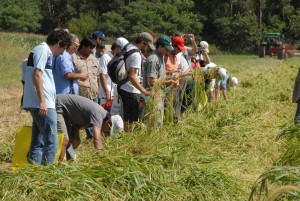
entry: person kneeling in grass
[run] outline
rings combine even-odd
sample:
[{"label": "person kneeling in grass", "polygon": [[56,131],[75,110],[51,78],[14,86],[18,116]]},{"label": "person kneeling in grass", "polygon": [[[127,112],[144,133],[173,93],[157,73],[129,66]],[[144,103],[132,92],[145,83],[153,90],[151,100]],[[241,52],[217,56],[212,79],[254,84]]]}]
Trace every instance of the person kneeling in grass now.
[{"label": "person kneeling in grass", "polygon": [[[63,132],[65,137],[60,156],[60,161],[63,160],[66,153],[67,146],[71,144],[74,150],[79,146],[81,141],[79,132],[81,128],[83,128],[89,124],[93,124],[93,135],[94,147],[99,150],[103,149],[101,131],[105,134],[109,135],[111,126],[112,124],[110,114],[100,105],[87,98],[80,96],[69,94],[59,94],[56,99],[57,123],[58,128],[58,132]],[[114,125],[114,129],[118,129],[119,130],[123,129],[123,122],[120,122],[118,117],[118,125]]]}]

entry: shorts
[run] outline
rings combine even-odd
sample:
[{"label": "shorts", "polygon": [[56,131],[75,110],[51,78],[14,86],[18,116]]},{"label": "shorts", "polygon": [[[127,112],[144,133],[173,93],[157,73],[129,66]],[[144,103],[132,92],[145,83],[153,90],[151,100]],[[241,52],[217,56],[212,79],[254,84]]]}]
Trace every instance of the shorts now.
[{"label": "shorts", "polygon": [[118,88],[118,92],[121,97],[123,104],[123,116],[124,122],[128,122],[130,123],[138,121],[139,117],[139,110],[140,94],[132,93],[130,93],[121,89]]}]

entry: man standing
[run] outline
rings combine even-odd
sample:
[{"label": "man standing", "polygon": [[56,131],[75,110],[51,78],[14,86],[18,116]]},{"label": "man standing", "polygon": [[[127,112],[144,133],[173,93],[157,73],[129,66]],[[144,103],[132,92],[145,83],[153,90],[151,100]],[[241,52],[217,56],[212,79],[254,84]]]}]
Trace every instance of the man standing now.
[{"label": "man standing", "polygon": [[83,82],[84,86],[80,86],[79,89],[79,95],[83,96],[95,101],[96,102],[98,102],[98,81],[97,83],[98,75],[98,61],[95,56],[91,54],[96,45],[96,42],[89,36],[87,36],[83,38],[77,51],[72,55],[72,59],[74,63],[75,72],[78,73],[88,73],[88,79]]},{"label": "man standing", "polygon": [[[77,51],[72,55],[72,59],[74,63],[75,71],[77,73],[88,73],[88,79],[83,82],[84,86],[80,86],[79,89],[79,95],[90,99],[97,103],[98,103],[98,84],[99,66],[98,68],[99,63],[95,56],[92,54],[92,50],[95,48],[96,44],[95,40],[91,37],[87,36],[83,38]],[[86,128],[87,138],[91,138],[92,136],[92,127],[88,127]]]},{"label": "man standing", "polygon": [[114,85],[115,85],[111,80],[108,74],[107,64],[108,64],[115,54],[121,51],[120,48],[117,48],[115,42],[111,47],[111,51],[110,51],[106,53],[100,58],[99,65],[99,76],[100,80],[99,87],[99,92],[100,104],[104,104],[108,101],[112,100],[113,99],[114,89],[115,88]]},{"label": "man standing", "polygon": [[63,53],[67,47],[71,45],[71,40],[69,34],[63,30],[59,29],[54,31],[53,31],[48,35],[47,40],[36,47],[31,51],[28,58],[25,82],[23,108],[30,112],[33,120],[32,129],[32,137],[29,154],[29,157],[31,161],[36,163],[46,165],[47,163],[52,164],[55,162],[55,158],[58,146],[57,127],[57,117],[55,109],[55,103],[56,93],[52,70],[53,56],[57,56]]},{"label": "man standing", "polygon": [[[99,31],[94,31],[92,34],[92,38],[94,39],[96,43],[96,47],[98,46],[99,48],[102,47],[104,48],[104,50],[105,54],[107,51],[105,51],[105,50],[110,49],[109,46],[110,45],[105,45],[105,42],[109,40],[109,38],[107,38],[103,32]],[[102,56],[100,56],[98,52],[97,54],[97,49],[95,50],[93,50],[93,55],[97,57],[95,58],[99,58]],[[100,57],[98,57],[99,55]]]},{"label": "man standing", "polygon": [[[151,88],[153,87],[155,82],[161,79],[161,81],[166,78],[166,74],[165,63],[163,57],[167,55],[168,51],[172,51],[175,49],[173,49],[170,37],[166,36],[167,35],[162,35],[157,39],[156,46],[156,50],[153,51],[151,55],[147,58],[145,63],[144,66],[144,87],[147,88]],[[159,114],[155,117],[155,126],[161,126],[163,125],[164,113],[164,105],[163,94],[161,90],[160,89],[158,91],[154,91],[154,93],[158,95],[156,95],[157,100],[157,104],[153,110],[155,110],[155,114]],[[165,84],[169,85],[173,84],[173,80],[167,80]]]},{"label": "man standing", "polygon": [[[140,84],[140,80],[137,73],[141,70],[141,56],[139,52],[135,52],[127,57],[125,63],[129,70],[128,77],[128,82],[118,87],[118,92],[121,97],[123,104],[123,111],[124,129],[125,133],[129,131],[129,126],[133,124],[138,121],[139,117],[139,112],[140,92],[144,93],[146,96],[150,96],[150,91],[148,91]],[[129,44],[128,40],[124,38],[120,37],[121,38],[117,38],[116,43],[117,46],[121,47],[122,51],[127,52],[134,49],[139,49],[132,44]]]},{"label": "man standing", "polygon": [[53,69],[53,73],[56,89],[56,94],[74,94],[78,95],[79,94],[78,81],[83,80],[83,81],[87,79],[89,74],[85,73],[75,73],[73,62],[71,56],[77,49],[79,46],[79,41],[78,37],[74,34],[70,34],[71,39],[72,41],[72,45],[68,47],[66,51],[61,55],[57,56],[54,60],[55,61]]}]

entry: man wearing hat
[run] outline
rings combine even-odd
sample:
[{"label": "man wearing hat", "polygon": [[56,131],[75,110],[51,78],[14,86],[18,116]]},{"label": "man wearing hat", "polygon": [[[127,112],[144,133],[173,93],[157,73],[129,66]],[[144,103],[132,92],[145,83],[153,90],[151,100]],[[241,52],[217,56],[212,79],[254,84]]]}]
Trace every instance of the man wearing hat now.
[{"label": "man wearing hat", "polygon": [[[156,46],[156,50],[153,51],[151,55],[147,58],[144,67],[144,83],[143,83],[145,88],[152,88],[157,81],[160,80],[161,82],[166,78],[166,74],[165,63],[163,57],[167,55],[168,51],[173,51],[172,43],[170,37],[166,36],[167,35],[162,35],[157,39]],[[151,111],[155,111],[155,114],[157,114],[157,117],[155,118],[156,122],[155,121],[156,126],[162,126],[163,124],[164,110],[164,102],[161,89],[157,89],[159,90],[153,92],[158,95],[156,96],[157,100],[157,103],[156,108],[151,108]],[[170,80],[166,80],[161,84],[171,85],[175,83],[175,81],[171,79]]]},{"label": "man wearing hat", "polygon": [[103,32],[99,31],[94,31],[96,32],[93,32],[92,36],[94,40],[95,40],[97,44],[102,45],[104,45],[107,40],[108,42],[108,38],[106,37],[105,36]]},{"label": "man wearing hat", "polygon": [[179,81],[180,87],[179,95],[180,99],[179,101],[181,104],[181,113],[183,113],[186,109],[192,103],[191,94],[193,86],[193,79],[190,75],[190,73],[192,69],[191,60],[192,56],[196,54],[198,50],[196,45],[195,38],[193,34],[189,34],[189,39],[191,42],[193,47],[191,48],[186,48],[185,45],[185,41],[183,37],[177,36],[176,36],[172,38],[172,42],[174,49],[174,54],[176,55],[179,66],[178,66],[180,74],[180,83]]},{"label": "man wearing hat", "polygon": [[[150,96],[150,91],[147,91],[140,83],[140,77],[138,76],[141,69],[142,59],[140,54],[138,51],[131,54],[127,57],[125,61],[125,65],[128,66],[129,71],[128,76],[128,81],[122,85],[118,86],[118,93],[122,99],[123,105],[123,109],[124,131],[127,132],[131,129],[129,127],[139,120],[139,110],[140,94],[142,93],[147,96]],[[135,49],[140,49],[134,45],[129,43],[127,39],[121,37],[116,39],[116,46],[121,48],[125,52]]]},{"label": "man wearing hat", "polygon": [[[154,42],[152,35],[147,32],[143,32],[139,34],[135,41],[135,45],[136,45],[139,50],[140,48],[142,59],[142,63],[141,70],[139,73],[140,78],[140,82],[145,88],[145,85],[143,85],[144,81],[143,78],[145,73],[144,72],[144,64],[146,60],[152,53],[155,49]],[[145,101],[143,97],[141,97],[140,100],[140,105],[139,103],[140,109],[139,114],[139,118],[141,118],[144,116],[145,108]]]},{"label": "man wearing hat", "polygon": [[[92,33],[92,37],[96,42],[96,50],[93,50],[93,55],[96,56],[97,59],[100,59],[103,54],[107,52],[104,50],[110,51],[108,50],[111,48],[107,47],[106,48],[105,42],[109,40],[109,38],[107,38],[103,32],[99,31],[95,31]],[[104,51],[102,55],[98,53],[97,52],[97,48],[100,51]]]}]

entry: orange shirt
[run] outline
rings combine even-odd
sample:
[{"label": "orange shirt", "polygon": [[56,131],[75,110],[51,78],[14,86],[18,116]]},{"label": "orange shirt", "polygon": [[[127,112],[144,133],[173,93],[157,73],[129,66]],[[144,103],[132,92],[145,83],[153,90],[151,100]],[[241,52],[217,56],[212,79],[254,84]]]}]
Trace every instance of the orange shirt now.
[{"label": "orange shirt", "polygon": [[165,65],[166,67],[166,72],[167,74],[171,74],[173,72],[177,72],[178,70],[178,64],[176,56],[171,54],[171,56],[169,53],[168,58]]}]

